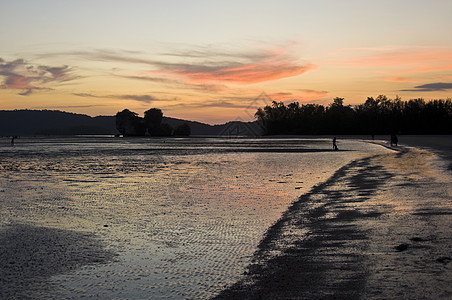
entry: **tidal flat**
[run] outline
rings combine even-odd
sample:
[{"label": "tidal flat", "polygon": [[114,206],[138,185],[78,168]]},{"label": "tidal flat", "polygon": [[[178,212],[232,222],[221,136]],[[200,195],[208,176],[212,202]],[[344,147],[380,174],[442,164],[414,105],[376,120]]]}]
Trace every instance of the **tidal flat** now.
[{"label": "tidal flat", "polygon": [[[80,137],[76,138],[21,138],[11,147],[2,139],[0,171],[0,239],[4,240],[2,252],[8,262],[0,265],[5,276],[1,278],[2,297],[61,298],[172,299],[226,297],[258,298],[267,295],[283,298],[341,295],[355,297],[384,298],[384,282],[393,284],[392,294],[402,285],[411,286],[417,279],[405,282],[395,280],[401,267],[397,255],[413,253],[405,258],[411,261],[420,254],[412,251],[419,248],[432,252],[424,266],[427,276],[449,282],[444,276],[450,274],[450,241],[444,229],[450,228],[450,175],[433,162],[441,160],[431,152],[404,147],[390,149],[384,142],[353,139],[338,139],[339,151],[332,151],[330,138],[214,139],[120,139],[108,137]],[[303,284],[319,277],[324,292],[316,295],[319,286]],[[14,248],[22,248],[34,255],[14,256]],[[441,296],[450,295],[450,290],[444,285],[437,294]],[[292,251],[303,259],[295,264],[290,259]],[[397,251],[394,247],[407,244],[405,251]],[[277,261],[291,264],[289,269]],[[429,191],[437,198],[423,195]],[[402,232],[405,227],[416,232]],[[439,251],[439,241],[445,245]]]}]

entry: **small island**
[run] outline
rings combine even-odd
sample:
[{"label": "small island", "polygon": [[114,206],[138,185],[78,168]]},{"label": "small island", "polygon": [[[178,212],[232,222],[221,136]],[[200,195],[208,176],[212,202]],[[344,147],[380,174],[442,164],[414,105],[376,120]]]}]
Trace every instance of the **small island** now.
[{"label": "small island", "polygon": [[138,116],[138,114],[127,109],[117,113],[116,116],[116,129],[124,136],[150,136],[157,137],[180,136],[189,136],[191,133],[191,127],[186,123],[181,124],[174,128],[167,123],[162,123],[163,117],[163,113],[161,109],[156,108],[152,108],[144,112],[144,118]]}]

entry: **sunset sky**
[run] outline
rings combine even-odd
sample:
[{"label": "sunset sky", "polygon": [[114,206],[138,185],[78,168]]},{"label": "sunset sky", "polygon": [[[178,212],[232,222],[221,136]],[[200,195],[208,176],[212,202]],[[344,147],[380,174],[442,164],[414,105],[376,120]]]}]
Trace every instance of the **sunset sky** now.
[{"label": "sunset sky", "polygon": [[91,115],[112,115],[126,108],[141,114],[151,107],[159,107],[168,116],[216,124],[231,120],[252,120],[256,108],[269,104],[269,98],[260,96],[263,92],[275,101],[329,104],[334,97],[343,97],[345,104],[363,103],[367,97],[384,94],[391,98],[399,95],[404,100],[421,97],[427,100],[452,97],[452,0],[310,1],[213,1],[150,1],[80,0],[76,1],[30,0],[0,0],[0,109],[54,109]]}]

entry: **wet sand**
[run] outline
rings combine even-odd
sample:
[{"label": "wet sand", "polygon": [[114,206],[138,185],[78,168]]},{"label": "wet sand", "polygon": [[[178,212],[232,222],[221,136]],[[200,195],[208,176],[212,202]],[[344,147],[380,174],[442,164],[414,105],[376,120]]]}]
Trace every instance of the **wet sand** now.
[{"label": "wet sand", "polygon": [[[161,144],[163,150],[154,150],[160,145],[144,140],[103,139],[85,140],[49,139],[39,140],[19,141],[16,146],[0,148],[0,231],[4,233],[8,261],[17,260],[19,267],[8,276],[9,286],[3,298],[20,298],[24,295],[33,295],[34,299],[72,299],[91,298],[116,299],[209,299],[240,279],[264,233],[300,195],[309,191],[313,185],[326,180],[340,167],[369,153],[387,153],[381,147],[357,141],[340,144],[345,151],[330,151],[330,139],[316,140],[260,140],[230,141],[225,140],[205,141],[171,141],[173,145],[169,155],[167,148],[170,141]],[[113,261],[95,260],[90,257],[102,256],[102,248],[118,254]],[[86,249],[84,234],[95,237],[100,248]],[[257,152],[224,153],[224,148],[257,148]],[[14,249],[20,248],[24,242],[28,253],[40,254],[15,256]],[[193,148],[192,142],[205,153],[189,150],[176,155],[170,153]],[[270,148],[284,149],[288,148],[287,153],[273,153]],[[0,274],[7,270],[9,265],[1,265]],[[41,271],[29,272],[28,264]],[[58,268],[53,263],[69,267]],[[67,246],[59,247],[60,240]],[[77,264],[70,262],[73,255]],[[311,148],[322,150],[312,153]],[[55,262],[48,263],[55,256]]]},{"label": "wet sand", "polygon": [[96,265],[110,263],[116,256],[113,252],[106,250],[100,241],[92,234],[73,231],[34,226],[25,224],[11,224],[0,228],[0,299],[49,299],[49,294],[55,286],[49,285],[48,279],[53,276],[66,273],[86,265]]},{"label": "wet sand", "polygon": [[[266,233],[260,243],[251,263],[239,281],[220,293],[216,298],[221,299],[446,299],[452,298],[452,238],[450,233],[452,228],[451,175],[447,167],[442,171],[438,169],[438,161],[432,152],[400,146],[390,152],[357,159],[340,168],[327,180],[307,191],[295,190],[303,194]],[[39,219],[44,217],[34,204],[24,205],[29,197],[24,193],[25,198],[17,203],[23,211],[10,209],[9,216],[35,216],[30,224],[7,222],[0,227],[0,299],[39,299],[64,298],[54,292],[70,282],[69,295],[73,298],[106,298],[101,289],[109,289],[113,299],[158,299],[156,292],[148,288],[137,294],[121,294],[112,288],[123,288],[138,282],[137,278],[156,270],[149,257],[149,237],[143,247],[143,261],[153,266],[139,272],[125,261],[125,269],[115,269],[115,262],[121,258],[109,249],[116,250],[112,245],[107,232],[117,230],[113,220],[107,227],[96,218],[94,206],[88,206],[89,214],[80,212],[83,217],[92,216],[97,227],[94,234],[91,226],[75,226],[67,219],[75,213],[63,215],[49,223]],[[43,212],[53,212],[72,207],[71,197],[65,202],[50,202]],[[184,254],[185,261],[169,264],[167,268],[180,268],[201,260],[198,256],[189,261]],[[193,298],[177,291],[172,294],[166,294],[167,298]],[[76,277],[65,277],[81,269],[88,274]],[[80,286],[69,280],[73,278],[85,279]],[[130,245],[124,251],[132,255],[137,250]],[[32,189],[28,192],[35,196],[44,192]],[[206,291],[199,291],[197,298],[206,298]],[[110,266],[114,272],[98,272]],[[236,279],[218,283],[222,287]],[[5,196],[10,194],[6,188],[0,191]],[[231,260],[231,252],[221,250]],[[222,269],[220,265],[214,263],[213,268]],[[83,182],[84,190],[91,183]],[[181,280],[193,280],[190,275]],[[247,206],[240,202],[241,211]],[[232,235],[237,234],[236,230],[227,232]],[[92,205],[105,202],[91,201]],[[127,223],[121,218],[119,224]]]},{"label": "wet sand", "polygon": [[215,299],[450,299],[452,295],[452,227],[451,178],[449,172],[436,169],[432,166],[435,157],[431,152],[398,146],[393,153],[378,155],[354,161],[338,170],[329,180],[315,187],[308,193],[300,197],[267,232],[258,247],[253,260],[241,280],[218,295]]}]

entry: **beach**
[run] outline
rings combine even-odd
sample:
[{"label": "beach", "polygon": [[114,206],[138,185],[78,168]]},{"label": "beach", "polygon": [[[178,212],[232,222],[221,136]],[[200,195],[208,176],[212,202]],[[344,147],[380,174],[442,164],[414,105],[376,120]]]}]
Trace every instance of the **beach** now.
[{"label": "beach", "polygon": [[[225,151],[231,144],[231,140],[212,152],[212,144],[202,146],[209,152],[199,153],[199,147],[185,148],[186,156],[168,156],[173,150],[165,143],[165,150],[143,149],[143,144],[129,145],[117,153],[117,147],[82,144],[84,152],[62,143],[58,151],[47,149],[47,144],[33,156],[27,148],[14,154],[4,149],[2,159],[3,175],[0,197],[2,203],[0,237],[1,296],[5,298],[56,299],[104,298],[131,299],[206,299],[210,298],[227,299],[446,299],[451,297],[452,242],[450,232],[452,223],[451,174],[443,158],[428,149],[418,149],[402,144],[394,148],[381,141],[346,141],[339,139],[338,146],[342,151],[330,151],[330,139],[305,142],[278,141],[272,150],[251,142],[234,142],[242,152]],[[66,161],[60,153],[71,154],[71,162]],[[136,160],[124,160],[125,151]],[[22,164],[16,157],[25,157]]]},{"label": "beach", "polygon": [[304,195],[286,211],[282,218],[268,230],[254,257],[254,262],[248,268],[245,278],[220,294],[216,299],[450,299],[452,295],[452,237],[450,233],[452,228],[451,177],[447,169],[441,170],[432,166],[438,158],[431,152],[402,146],[393,148],[393,153],[374,156],[354,161],[337,171],[333,176]]}]

